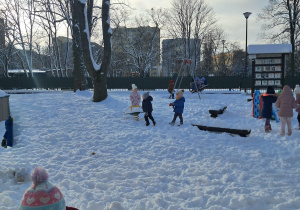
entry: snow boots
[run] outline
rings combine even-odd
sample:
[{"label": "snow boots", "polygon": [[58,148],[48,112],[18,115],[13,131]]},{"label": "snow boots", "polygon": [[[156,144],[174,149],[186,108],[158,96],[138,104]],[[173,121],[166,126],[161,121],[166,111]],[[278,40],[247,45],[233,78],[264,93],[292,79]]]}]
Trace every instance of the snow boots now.
[{"label": "snow boots", "polygon": [[174,123],[173,121],[169,123],[172,127],[173,126],[175,125],[175,121]]},{"label": "snow boots", "polygon": [[267,125],[264,126],[265,132],[270,132],[272,130],[271,125],[271,124]]},{"label": "snow boots", "polygon": [[270,126],[269,125],[265,125],[265,127],[264,128],[266,133],[270,132]]},{"label": "snow boots", "polygon": [[1,146],[5,148],[7,148],[7,141],[4,137],[1,143]]}]

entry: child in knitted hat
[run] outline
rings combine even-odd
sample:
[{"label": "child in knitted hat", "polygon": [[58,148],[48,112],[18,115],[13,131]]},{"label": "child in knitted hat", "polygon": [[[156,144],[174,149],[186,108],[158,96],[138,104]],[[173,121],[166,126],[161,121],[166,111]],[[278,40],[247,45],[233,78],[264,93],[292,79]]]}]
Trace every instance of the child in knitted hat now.
[{"label": "child in knitted hat", "polygon": [[65,201],[63,196],[61,192],[58,188],[48,181],[48,174],[45,169],[40,167],[36,167],[33,172],[32,171],[31,177],[33,184],[28,190],[24,193],[19,210],[25,210],[34,209],[39,210],[50,209],[65,210],[66,208]]},{"label": "child in knitted hat", "polygon": [[48,181],[48,173],[44,168],[40,167],[36,167],[32,173],[31,178],[33,185],[24,193],[19,210],[28,210],[32,209],[37,210],[45,210],[49,209],[62,210],[79,210],[72,207],[68,207],[65,205],[65,201],[60,189]]},{"label": "child in knitted hat", "polygon": [[134,84],[132,84],[132,91],[130,95],[131,106],[140,106],[141,97],[139,93],[137,91],[138,89],[136,85]]},{"label": "child in knitted hat", "polygon": [[174,110],[173,111],[175,112],[174,115],[172,122],[168,123],[173,126],[174,126],[175,122],[177,117],[179,117],[180,121],[180,125],[184,124],[183,123],[183,118],[182,116],[184,108],[185,98],[183,96],[184,90],[181,90],[176,93],[176,100],[172,103],[169,104],[169,106],[173,106]]},{"label": "child in knitted hat", "polygon": [[153,108],[152,105],[151,101],[153,100],[152,96],[149,95],[149,92],[147,92],[143,94],[142,97],[143,98],[142,105],[143,112],[145,113],[144,117],[146,122],[146,126],[149,126],[150,125],[149,121],[148,117],[149,118],[152,120],[154,127],[156,124],[156,123],[152,115]]},{"label": "child in knitted hat", "polygon": [[297,119],[298,121],[299,131],[300,129],[300,86],[298,85],[297,84],[294,90],[295,95],[296,93],[296,100],[297,106],[296,110],[298,113]]}]

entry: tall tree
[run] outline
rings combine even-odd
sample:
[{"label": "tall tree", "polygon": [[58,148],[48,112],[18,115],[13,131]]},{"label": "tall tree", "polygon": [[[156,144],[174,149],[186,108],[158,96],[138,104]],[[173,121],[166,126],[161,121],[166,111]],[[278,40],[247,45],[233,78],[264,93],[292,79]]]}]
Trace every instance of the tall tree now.
[{"label": "tall tree", "polygon": [[[6,11],[6,15],[7,21],[11,26],[15,27],[14,39],[16,39],[19,45],[22,50],[22,55],[18,54],[20,57],[25,72],[27,76],[33,76],[32,69],[33,42],[34,36],[37,31],[39,27],[35,25],[36,21],[36,1],[32,0],[3,0],[2,5]],[[29,70],[29,75],[28,73]]]},{"label": "tall tree", "polygon": [[82,52],[84,59],[84,63],[80,64],[86,67],[87,70],[92,79],[94,89],[93,100],[95,102],[99,102],[107,98],[107,73],[109,68],[111,56],[111,41],[112,31],[110,27],[110,20],[109,16],[110,12],[110,0],[102,0],[102,25],[103,39],[104,51],[101,65],[98,65],[94,60],[92,53],[90,42],[90,37],[89,22],[93,20],[88,20],[88,16],[90,19],[93,15],[87,15],[87,5],[93,5],[94,0],[75,0],[72,2],[73,22],[73,30],[74,36],[76,36],[78,40],[81,40]]},{"label": "tall tree", "polygon": [[152,9],[139,17],[135,17],[134,21],[131,23],[133,27],[126,27],[128,19],[123,19],[124,21],[125,27],[119,27],[114,29],[113,42],[114,53],[118,56],[118,60],[124,59],[123,63],[127,63],[128,68],[127,72],[130,67],[138,72],[142,76],[148,75],[153,68],[158,66],[160,62],[160,30],[165,23],[165,16],[161,9]]},{"label": "tall tree", "polygon": [[195,70],[199,67],[201,43],[206,39],[206,37],[214,31],[216,26],[216,19],[212,8],[205,3],[205,0],[173,0],[172,7],[169,12],[169,19],[168,30],[170,34],[173,38],[180,38],[182,42],[182,52],[181,57],[191,59],[193,60]]},{"label": "tall tree", "polygon": [[299,26],[299,22],[300,0],[269,0],[269,4],[264,8],[263,8],[261,13],[258,16],[259,19],[264,21],[262,27],[265,32],[262,37],[272,42],[276,42],[281,43],[288,41],[291,43],[292,47],[291,64],[290,71],[290,75],[294,75],[295,71],[295,59],[296,45],[297,41],[299,42],[299,35],[300,30]]}]

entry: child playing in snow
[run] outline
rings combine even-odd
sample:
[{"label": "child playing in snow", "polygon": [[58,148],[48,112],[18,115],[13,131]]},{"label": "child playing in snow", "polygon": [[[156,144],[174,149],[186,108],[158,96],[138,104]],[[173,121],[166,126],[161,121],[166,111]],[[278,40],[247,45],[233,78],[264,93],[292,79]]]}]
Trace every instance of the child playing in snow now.
[{"label": "child playing in snow", "polygon": [[278,115],[280,118],[281,126],[281,130],[280,135],[283,136],[285,135],[285,126],[287,123],[288,133],[287,133],[289,136],[292,135],[292,129],[291,120],[293,116],[293,108],[295,109],[297,106],[295,98],[293,97],[293,93],[291,89],[288,85],[285,85],[282,92],[280,94],[275,104],[279,109]]},{"label": "child playing in snow", "polygon": [[170,80],[168,87],[168,91],[170,94],[169,99],[172,99],[170,98],[174,99],[174,81],[172,80]]},{"label": "child playing in snow", "polygon": [[143,94],[142,97],[143,98],[142,105],[143,112],[145,112],[145,113],[144,117],[146,122],[146,126],[149,126],[150,125],[148,117],[149,118],[152,120],[154,127],[156,124],[156,123],[152,115],[153,107],[152,109],[152,105],[151,101],[154,99],[149,95],[149,92],[147,92]]},{"label": "child playing in snow", "polygon": [[275,92],[273,88],[274,87],[268,86],[267,88],[267,92],[261,96],[263,101],[263,105],[261,113],[261,116],[264,118],[266,118],[265,125],[265,132],[269,132],[271,129],[272,131],[271,127],[270,120],[272,116],[272,103],[275,103],[277,99]]},{"label": "child playing in snow", "polygon": [[134,84],[132,84],[132,91],[130,95],[131,105],[132,106],[140,106],[141,97],[139,93],[137,91],[138,89],[136,85]]},{"label": "child playing in snow", "polygon": [[20,205],[19,210],[26,210],[30,209],[41,210],[47,209],[66,210],[79,210],[73,207],[69,207],[65,205],[65,201],[63,195],[59,189],[59,188],[54,185],[48,181],[48,173],[44,168],[40,167],[36,167],[32,173],[31,177],[33,184],[24,194]]},{"label": "child playing in snow", "polygon": [[296,95],[296,102],[298,106],[296,109],[296,110],[298,113],[297,119],[298,121],[298,128],[300,131],[300,89],[299,85],[296,85],[295,90],[294,88],[294,92]]},{"label": "child playing in snow", "polygon": [[176,100],[172,103],[169,104],[169,106],[173,106],[174,110],[174,116],[172,122],[168,123],[173,126],[175,123],[177,117],[179,117],[180,121],[180,125],[184,124],[183,123],[183,118],[182,116],[184,108],[185,98],[183,96],[184,90],[181,90],[176,93]]}]

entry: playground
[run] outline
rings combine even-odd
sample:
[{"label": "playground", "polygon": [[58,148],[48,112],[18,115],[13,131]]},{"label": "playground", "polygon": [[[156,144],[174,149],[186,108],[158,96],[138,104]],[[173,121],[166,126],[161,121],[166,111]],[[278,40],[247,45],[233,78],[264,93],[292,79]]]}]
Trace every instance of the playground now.
[{"label": "playground", "polygon": [[[18,208],[24,192],[31,184],[29,175],[35,166],[42,166],[48,171],[50,181],[60,188],[68,205],[82,210],[151,209],[249,209],[300,209],[300,179],[299,175],[300,161],[300,132],[295,111],[292,121],[293,132],[291,136],[280,136],[280,123],[271,120],[273,131],[264,133],[264,119],[253,118],[253,102],[246,100],[252,97],[240,91],[212,91],[206,89],[200,93],[201,99],[187,90],[183,95],[186,101],[183,116],[183,125],[178,127],[179,121],[173,126],[168,125],[173,116],[173,108],[167,105],[175,100],[169,98],[169,94],[166,90],[150,91],[153,101],[153,116],[157,122],[156,126],[145,126],[145,121],[141,112],[138,122],[131,116],[124,116],[123,110],[130,106],[130,90],[110,91],[107,99],[99,103],[92,103],[92,92],[50,91],[34,94],[10,94],[10,111],[14,121],[14,146],[5,148],[0,147],[0,188],[0,210],[14,210]],[[231,133],[201,130],[191,124],[232,129],[251,130],[250,134],[245,137]],[[210,110],[215,110],[227,106],[216,118],[211,116]],[[0,133],[5,134],[5,124],[0,122]],[[24,180],[17,179],[16,174],[22,175]],[[137,91],[142,95],[144,91]]]}]

